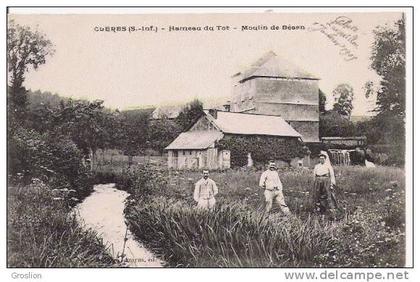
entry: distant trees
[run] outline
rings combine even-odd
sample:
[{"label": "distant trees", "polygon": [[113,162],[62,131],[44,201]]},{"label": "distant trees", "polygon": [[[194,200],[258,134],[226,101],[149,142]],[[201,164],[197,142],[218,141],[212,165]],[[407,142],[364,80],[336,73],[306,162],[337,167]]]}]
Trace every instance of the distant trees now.
[{"label": "distant trees", "polygon": [[95,155],[98,149],[103,149],[110,145],[114,129],[112,125],[114,121],[112,115],[104,109],[103,101],[98,100],[91,102],[79,100],[74,101],[70,99],[70,101],[62,103],[59,109],[54,116],[54,131],[70,137],[84,154],[92,159]]},{"label": "distant trees", "polygon": [[319,130],[320,136],[325,137],[337,136],[341,137],[357,135],[355,125],[348,119],[336,111],[332,110],[333,111],[328,111],[320,116],[320,125]]},{"label": "distant trees", "polygon": [[170,144],[183,130],[183,129],[179,123],[173,121],[166,118],[161,119],[152,121],[149,128],[148,137],[148,147],[159,152],[160,153],[164,153],[164,148]]},{"label": "distant trees", "polygon": [[326,112],[326,96],[324,92],[323,92],[320,88],[318,92],[319,94],[319,113],[321,113],[321,114]]},{"label": "distant trees", "polygon": [[325,108],[326,98],[324,93],[319,89],[320,115],[320,125],[319,130],[320,136],[324,137],[331,136],[338,136],[340,137],[357,135],[356,129],[354,124],[350,120],[351,112],[353,108],[352,102],[354,94],[353,93],[353,88],[349,85],[344,83],[339,85],[333,90],[334,102],[333,109],[328,111]]},{"label": "distant trees", "polygon": [[131,165],[133,156],[140,155],[144,154],[148,146],[147,139],[148,141],[148,134],[150,122],[149,123],[150,113],[143,111],[125,111],[117,113],[116,118],[117,127],[115,128],[116,132],[114,138],[114,146],[112,147],[122,150],[125,155],[129,156],[129,164]]},{"label": "distant trees", "polygon": [[350,119],[351,113],[353,109],[353,103],[352,105],[354,94],[353,89],[350,85],[346,84],[340,84],[333,90],[333,94],[334,100],[335,102],[333,106],[333,110],[340,114],[348,119]]},{"label": "distant trees", "polygon": [[184,130],[193,123],[196,119],[202,115],[203,111],[203,103],[197,99],[196,99],[191,102],[187,103],[176,119],[176,121],[181,127]]}]

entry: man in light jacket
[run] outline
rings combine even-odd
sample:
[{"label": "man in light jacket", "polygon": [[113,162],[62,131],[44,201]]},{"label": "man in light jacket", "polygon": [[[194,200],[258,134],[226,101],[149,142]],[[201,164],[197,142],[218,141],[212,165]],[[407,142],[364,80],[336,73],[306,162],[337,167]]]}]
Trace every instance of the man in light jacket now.
[{"label": "man in light jacket", "polygon": [[216,194],[217,196],[218,190],[216,184],[213,180],[209,178],[209,173],[208,169],[203,171],[203,176],[195,185],[194,195],[194,199],[198,204],[197,203],[197,208],[202,209],[213,209],[216,202],[215,197]]},{"label": "man in light jacket", "polygon": [[276,170],[276,166],[274,162],[269,162],[269,169],[263,172],[260,179],[259,186],[264,189],[265,189],[264,194],[266,203],[265,210],[268,214],[272,207],[273,201],[274,199],[280,207],[282,212],[286,215],[290,215],[290,211],[288,207],[285,202],[284,197],[282,190],[283,188],[277,171]]}]

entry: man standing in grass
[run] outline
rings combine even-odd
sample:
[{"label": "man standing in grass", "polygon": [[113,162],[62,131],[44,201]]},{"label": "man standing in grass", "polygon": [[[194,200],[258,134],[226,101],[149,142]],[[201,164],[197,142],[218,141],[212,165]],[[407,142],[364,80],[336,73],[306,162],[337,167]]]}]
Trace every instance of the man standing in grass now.
[{"label": "man standing in grass", "polygon": [[290,213],[289,209],[285,202],[284,197],[282,190],[283,188],[277,171],[276,170],[276,166],[274,162],[270,161],[269,165],[269,169],[263,172],[260,179],[259,186],[264,189],[265,189],[264,194],[266,203],[265,210],[267,214],[272,208],[273,200],[277,202],[280,207],[282,212],[286,215],[289,215]]},{"label": "man standing in grass", "polygon": [[202,209],[213,209],[216,201],[214,196],[218,193],[218,189],[215,182],[211,179],[209,177],[209,171],[204,169],[203,173],[203,177],[195,184],[194,196],[194,200],[198,203],[197,208]]}]

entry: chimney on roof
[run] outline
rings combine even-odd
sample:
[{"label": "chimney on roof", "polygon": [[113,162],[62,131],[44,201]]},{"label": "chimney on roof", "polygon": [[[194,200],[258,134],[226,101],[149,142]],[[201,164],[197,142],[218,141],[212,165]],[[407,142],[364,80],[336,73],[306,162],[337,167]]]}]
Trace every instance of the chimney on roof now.
[{"label": "chimney on roof", "polygon": [[215,119],[217,119],[217,109],[209,109],[209,114]]},{"label": "chimney on roof", "polygon": [[231,109],[230,102],[231,101],[227,101],[223,106],[225,111],[228,112],[230,112],[230,107]]}]

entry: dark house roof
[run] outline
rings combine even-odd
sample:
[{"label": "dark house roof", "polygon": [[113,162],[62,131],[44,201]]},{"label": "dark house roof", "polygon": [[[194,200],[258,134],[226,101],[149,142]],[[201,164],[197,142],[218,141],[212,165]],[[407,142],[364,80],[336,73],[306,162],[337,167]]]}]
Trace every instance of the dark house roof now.
[{"label": "dark house roof", "polygon": [[206,115],[223,133],[246,135],[266,135],[288,137],[301,137],[301,135],[288,124],[283,118],[279,116],[265,115],[231,112],[217,111],[217,114],[216,118],[211,115],[207,112]]},{"label": "dark house roof", "polygon": [[167,150],[190,150],[205,149],[210,147],[215,141],[219,140],[223,137],[223,133],[216,131],[187,131],[189,132],[184,132],[179,135],[170,145],[165,148]]},{"label": "dark house roof", "polygon": [[216,111],[215,116],[211,115],[208,111],[204,111],[205,115],[201,118],[207,118],[218,130],[200,131],[189,131],[181,133],[170,145],[165,148],[167,150],[171,150],[182,149],[186,150],[191,149],[205,149],[210,147],[214,142],[223,138],[224,134],[245,135],[255,135],[276,136],[283,137],[302,138],[302,136],[287,123],[282,117],[278,116],[263,115],[240,113],[232,112]]},{"label": "dark house roof", "polygon": [[287,60],[276,55],[273,51],[270,51],[264,55],[250,66],[251,67],[234,75],[234,76],[239,76],[239,81],[244,81],[256,77],[267,77],[286,78],[305,79],[318,80],[320,79]]}]

